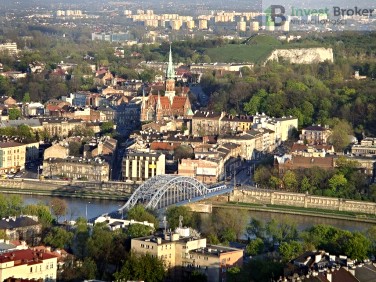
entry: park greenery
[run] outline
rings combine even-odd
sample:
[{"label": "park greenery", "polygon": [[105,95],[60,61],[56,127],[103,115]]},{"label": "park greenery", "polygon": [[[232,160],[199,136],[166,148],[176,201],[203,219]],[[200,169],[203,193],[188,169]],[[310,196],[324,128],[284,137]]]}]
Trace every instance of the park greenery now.
[{"label": "park greenery", "polygon": [[376,197],[376,188],[375,184],[369,184],[369,180],[365,174],[358,170],[359,165],[356,161],[350,160],[340,156],[336,161],[336,167],[330,170],[317,167],[288,171],[281,176],[277,170],[270,165],[262,165],[258,166],[254,174],[254,181],[261,187],[273,189],[281,189],[292,192],[307,193],[315,195],[361,200],[375,201]]}]

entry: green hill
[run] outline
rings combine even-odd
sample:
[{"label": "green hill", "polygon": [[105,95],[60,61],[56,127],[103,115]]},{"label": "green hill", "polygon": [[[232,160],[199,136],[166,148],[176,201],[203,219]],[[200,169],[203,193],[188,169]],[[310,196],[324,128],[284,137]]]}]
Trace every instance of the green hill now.
[{"label": "green hill", "polygon": [[281,46],[281,42],[275,38],[271,36],[265,35],[258,35],[248,39],[245,44],[229,44],[224,46],[213,48],[209,48],[204,52],[210,57],[212,62],[225,62],[229,63],[234,62],[234,63],[249,62],[258,63],[263,62],[272,51],[277,48]]}]

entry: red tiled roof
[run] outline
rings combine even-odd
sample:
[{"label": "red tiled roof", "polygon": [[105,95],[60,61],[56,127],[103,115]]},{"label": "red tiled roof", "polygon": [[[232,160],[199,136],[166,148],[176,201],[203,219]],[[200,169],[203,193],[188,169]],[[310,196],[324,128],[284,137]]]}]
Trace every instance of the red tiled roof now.
[{"label": "red tiled roof", "polygon": [[64,111],[63,109],[56,105],[50,104],[46,106],[46,109],[49,111]]},{"label": "red tiled roof", "polygon": [[313,166],[326,167],[334,167],[334,158],[332,157],[309,157],[297,156],[293,156],[292,161],[295,167],[297,167],[301,165],[304,166],[310,164]]},{"label": "red tiled roof", "polygon": [[27,250],[18,250],[2,254],[0,254],[0,263],[4,263],[8,262],[13,261],[15,266],[18,265],[27,264],[27,265],[39,263],[40,260],[44,260],[53,258],[57,258],[58,257],[49,253],[37,252],[30,249],[25,249]]},{"label": "red tiled roof", "polygon": [[178,147],[181,144],[177,143],[160,142],[155,141],[151,143],[150,148],[152,150],[166,150],[171,151]]},{"label": "red tiled roof", "polygon": [[176,109],[180,109],[184,108],[184,106],[186,102],[187,97],[185,97],[175,96],[172,103],[171,108]]},{"label": "red tiled roof", "polygon": [[[169,109],[171,107],[169,98],[165,96],[160,96],[160,100],[162,107],[162,109]],[[156,105],[158,102],[158,95],[152,95],[152,96],[154,100]]]}]

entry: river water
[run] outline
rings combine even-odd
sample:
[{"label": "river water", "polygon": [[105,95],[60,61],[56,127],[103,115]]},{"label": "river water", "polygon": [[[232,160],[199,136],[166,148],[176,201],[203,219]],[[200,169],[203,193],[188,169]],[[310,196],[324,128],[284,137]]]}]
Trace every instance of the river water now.
[{"label": "river water", "polygon": [[[299,230],[303,230],[317,224],[325,224],[334,226],[344,230],[355,231],[363,231],[374,225],[371,223],[357,222],[355,221],[316,217],[300,215],[284,214],[261,211],[249,211],[248,215],[249,219],[254,218],[266,222],[274,219],[278,222],[287,220],[291,222],[295,222]],[[117,210],[125,203],[121,201],[89,199],[64,198],[68,206],[68,212],[64,219],[69,220],[74,220],[78,217],[93,218],[102,214]],[[46,196],[22,195],[25,204],[33,204],[41,202],[49,206],[49,203],[54,197]]]},{"label": "river water", "polygon": [[[59,198],[63,199],[67,202],[68,210],[66,216],[61,220],[68,220],[68,221],[77,219],[79,217],[83,217],[89,219],[96,217],[100,215],[114,211],[120,208],[125,202],[110,200],[87,199],[71,198]],[[56,197],[48,196],[26,195],[21,196],[23,199],[25,204],[35,204],[41,202],[44,204],[49,205],[50,201]]]}]

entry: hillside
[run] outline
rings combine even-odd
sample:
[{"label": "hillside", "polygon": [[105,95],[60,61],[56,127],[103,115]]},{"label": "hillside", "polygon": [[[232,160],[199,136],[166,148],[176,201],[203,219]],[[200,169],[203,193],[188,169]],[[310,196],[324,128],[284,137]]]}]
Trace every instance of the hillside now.
[{"label": "hillside", "polygon": [[208,48],[204,53],[210,57],[212,62],[225,62],[229,63],[233,62],[235,63],[246,62],[261,63],[265,61],[270,55],[274,50],[284,48],[282,49],[299,48],[317,47],[321,45],[313,42],[308,43],[306,42],[302,44],[300,43],[283,43],[272,36],[266,35],[257,35],[246,40],[243,44],[230,44],[219,47],[212,48]]}]

